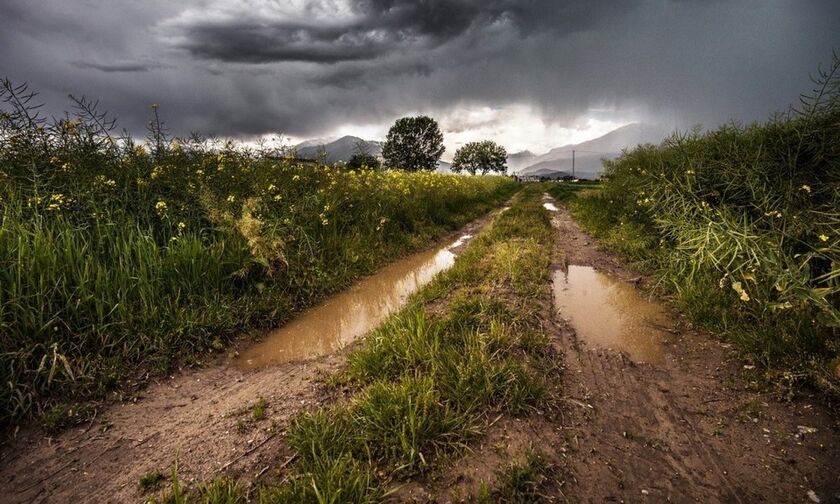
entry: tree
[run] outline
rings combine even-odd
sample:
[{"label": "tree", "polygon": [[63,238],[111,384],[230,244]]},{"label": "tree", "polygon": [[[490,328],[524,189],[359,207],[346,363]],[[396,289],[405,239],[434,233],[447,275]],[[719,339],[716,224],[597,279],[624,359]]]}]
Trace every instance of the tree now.
[{"label": "tree", "polygon": [[373,169],[379,169],[381,164],[378,158],[370,153],[367,143],[361,140],[356,142],[354,149],[354,153],[347,162],[346,167],[352,170],[359,170],[365,167]]},{"label": "tree", "polygon": [[438,161],[445,150],[443,143],[443,136],[436,121],[426,116],[399,118],[388,132],[382,153],[386,166],[390,168],[401,168],[408,171],[429,170],[435,169]]},{"label": "tree", "polygon": [[457,150],[454,156],[452,167],[452,172],[456,172],[466,171],[474,175],[477,171],[483,175],[489,171],[503,173],[507,171],[507,151],[501,146],[492,141],[486,140],[487,141],[471,142],[466,144]]}]

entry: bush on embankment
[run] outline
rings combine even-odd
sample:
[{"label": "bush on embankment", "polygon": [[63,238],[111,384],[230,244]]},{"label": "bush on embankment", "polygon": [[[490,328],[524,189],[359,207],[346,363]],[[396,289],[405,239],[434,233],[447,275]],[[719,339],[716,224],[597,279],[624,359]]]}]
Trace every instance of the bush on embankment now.
[{"label": "bush on embankment", "polygon": [[658,272],[663,283],[672,290],[680,307],[695,321],[719,331],[765,365],[769,376],[788,384],[798,381],[813,383],[836,397],[840,394],[840,200],[840,81],[837,57],[830,71],[821,73],[815,93],[803,98],[801,107],[761,124],[723,126],[715,131],[675,134],[659,145],[642,145],[606,165],[602,191],[572,200],[570,206],[577,219],[608,246]]},{"label": "bush on embankment", "polygon": [[107,122],[83,101],[78,116],[44,124],[5,87],[5,96],[13,98],[0,117],[0,378],[0,423],[9,422],[67,399],[101,394],[139,363],[167,370],[174,362],[221,349],[230,336],[243,330],[278,324],[302,308],[395,257],[428,244],[430,240],[482,214],[514,192],[516,184],[502,177],[459,177],[427,172],[353,171],[284,159],[271,151],[246,149],[229,143],[219,147],[202,140],[167,140],[160,127],[152,127],[149,147],[111,138]]}]

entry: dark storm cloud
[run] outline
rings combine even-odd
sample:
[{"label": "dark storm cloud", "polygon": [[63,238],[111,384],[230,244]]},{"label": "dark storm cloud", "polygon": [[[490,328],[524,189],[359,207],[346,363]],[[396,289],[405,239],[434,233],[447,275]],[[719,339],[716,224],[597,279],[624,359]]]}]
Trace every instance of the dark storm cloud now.
[{"label": "dark storm cloud", "polygon": [[284,20],[268,20],[258,17],[194,17],[170,25],[178,39],[177,46],[200,58],[229,62],[258,63],[293,61],[328,63],[374,59],[387,54],[405,50],[430,50],[455,39],[497,24],[508,24],[524,37],[545,30],[567,33],[590,29],[615,14],[629,10],[638,2],[582,1],[559,3],[555,0],[435,0],[420,2],[413,0],[362,0],[350,4],[352,16],[345,20],[311,20],[307,22],[291,22]]},{"label": "dark storm cloud", "polygon": [[835,0],[636,0],[619,2],[604,0],[240,0],[131,1],[127,0],[1,0],[0,9],[0,74],[39,90],[47,113],[58,115],[67,107],[66,93],[99,98],[131,132],[142,134],[152,103],[157,103],[172,132],[243,136],[277,132],[301,136],[320,136],[341,125],[389,122],[403,114],[419,112],[440,116],[457,107],[523,104],[534,107],[536,120],[574,125],[584,117],[617,120],[647,119],[672,127],[704,123],[710,127],[732,118],[747,121],[766,118],[772,111],[783,110],[810,86],[808,74],[829,60],[832,48],[840,49],[840,3]]},{"label": "dark storm cloud", "polygon": [[106,63],[79,61],[75,61],[70,64],[81,69],[93,69],[105,72],[146,72],[159,67],[160,65],[156,63],[148,63],[127,61],[123,62],[114,62]]}]

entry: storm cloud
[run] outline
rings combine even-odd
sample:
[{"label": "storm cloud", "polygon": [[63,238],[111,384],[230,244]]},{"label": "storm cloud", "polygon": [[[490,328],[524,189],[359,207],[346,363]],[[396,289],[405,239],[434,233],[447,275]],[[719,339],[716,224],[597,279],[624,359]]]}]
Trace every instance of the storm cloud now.
[{"label": "storm cloud", "polygon": [[[156,102],[174,134],[193,132],[243,138],[280,132],[298,137],[319,136],[356,126],[386,124],[410,112],[453,118],[452,130],[479,126],[492,133],[495,120],[501,133],[506,110],[517,110],[516,118],[571,129],[593,120],[621,123],[641,120],[683,129],[699,122],[711,126],[730,120],[757,121],[786,108],[811,86],[808,78],[840,45],[840,3],[833,0],[634,0],[630,1],[554,0],[298,0],[188,1],[6,0],[0,6],[0,74],[39,90],[47,112],[57,115],[67,107],[67,93],[98,98],[128,130],[141,135],[152,103]],[[494,113],[471,113],[488,108]]]}]

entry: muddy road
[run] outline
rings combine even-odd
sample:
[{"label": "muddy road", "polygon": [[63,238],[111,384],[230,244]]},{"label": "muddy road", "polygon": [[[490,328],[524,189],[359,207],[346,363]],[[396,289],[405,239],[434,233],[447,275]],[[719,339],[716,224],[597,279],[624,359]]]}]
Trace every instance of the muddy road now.
[{"label": "muddy road", "polygon": [[[552,264],[553,278],[540,297],[529,300],[556,353],[561,398],[522,418],[500,415],[491,422],[483,439],[436,474],[411,481],[392,497],[392,502],[461,502],[529,447],[538,447],[551,460],[551,470],[540,491],[548,502],[840,502],[840,448],[837,421],[818,400],[801,393],[791,402],[755,382],[755,370],[728,345],[692,327],[663,301],[644,296],[646,279],[598,248],[596,241],[584,234],[563,207],[545,197],[557,235]],[[17,432],[0,447],[2,502],[141,502],[157,494],[140,490],[139,479],[154,470],[168,474],[177,456],[181,483],[189,485],[230,474],[247,486],[252,482],[281,479],[292,454],[282,440],[286,427],[297,413],[338,399],[319,384],[319,379],[344,365],[343,350],[400,306],[405,296],[451,264],[460,248],[493,218],[490,214],[431,249],[387,267],[254,344],[244,341],[224,358],[148,385],[137,400],[107,404],[90,424],[68,430],[51,439],[35,428]],[[261,397],[266,401],[265,414],[255,414]]]},{"label": "muddy road", "polygon": [[[0,502],[143,502],[156,493],[143,492],[138,485],[142,476],[159,471],[168,477],[177,458],[181,484],[192,485],[223,475],[235,475],[246,486],[257,478],[276,476],[291,455],[281,439],[290,419],[302,410],[313,408],[330,399],[318,380],[344,364],[344,349],[402,305],[408,295],[454,263],[455,257],[473,235],[477,234],[500,210],[496,210],[441,240],[436,246],[394,262],[340,294],[301,314],[297,319],[255,343],[245,340],[203,368],[183,370],[171,377],[154,380],[133,400],[104,404],[91,424],[67,430],[52,438],[35,427],[9,433],[0,448],[0,486],[5,489]],[[262,398],[266,401],[263,415],[253,413]]]},{"label": "muddy road", "polygon": [[659,303],[653,304],[632,287],[645,280],[596,247],[595,240],[585,235],[562,207],[551,217],[559,235],[554,288],[558,337],[565,352],[564,388],[568,407],[562,425],[563,439],[555,439],[555,449],[567,451],[565,497],[572,502],[840,502],[840,448],[836,420],[815,399],[801,396],[791,402],[781,402],[774,393],[751,382],[752,367],[738,358],[731,346],[708,335],[691,329],[683,317]]}]

